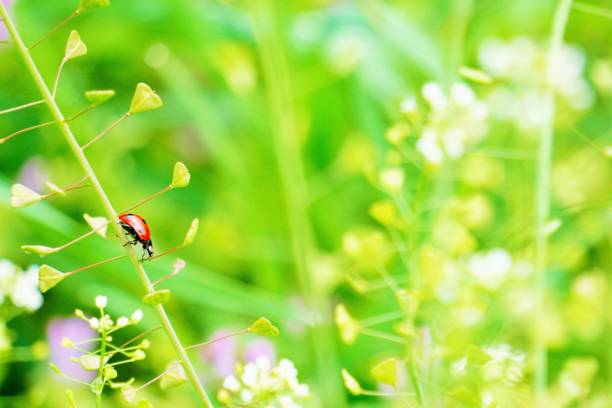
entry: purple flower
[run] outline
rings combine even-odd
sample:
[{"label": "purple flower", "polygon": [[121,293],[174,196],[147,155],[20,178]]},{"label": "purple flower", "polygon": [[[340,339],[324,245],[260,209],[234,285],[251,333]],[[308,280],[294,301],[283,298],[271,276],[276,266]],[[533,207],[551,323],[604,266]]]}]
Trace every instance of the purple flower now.
[{"label": "purple flower", "polygon": [[[91,371],[86,371],[77,363],[71,362],[70,357],[79,357],[82,353],[72,349],[61,347],[62,338],[66,337],[75,342],[86,340],[96,337],[96,333],[91,329],[87,323],[77,318],[58,318],[50,321],[47,330],[47,339],[50,349],[50,359],[62,372],[68,376],[84,381],[89,382],[95,377],[96,373]],[[95,344],[94,342],[80,345],[80,348],[87,349],[91,349]]]},{"label": "purple flower", "polygon": [[265,357],[269,361],[271,365],[275,365],[276,357],[275,347],[274,347],[273,343],[268,340],[264,339],[256,339],[247,344],[244,353],[244,357],[245,361],[250,362],[255,362],[260,357]]},{"label": "purple flower", "polygon": [[44,189],[47,178],[47,174],[45,169],[44,162],[40,157],[34,156],[27,161],[21,168],[18,178],[20,183],[35,191],[41,191]]},{"label": "purple flower", "polygon": [[[234,371],[236,360],[236,347],[235,340],[231,337],[226,339],[220,340],[213,343],[209,346],[204,348],[201,354],[202,359],[213,364],[215,368],[215,374],[219,377],[224,377],[233,373]],[[228,335],[233,332],[229,330],[217,330],[210,337],[211,340],[217,339]]]},{"label": "purple flower", "polygon": [[[5,25],[3,21],[0,21],[0,40],[6,40],[8,37],[8,33],[6,29]],[[0,0],[6,7],[8,10],[12,6],[13,0]]]}]

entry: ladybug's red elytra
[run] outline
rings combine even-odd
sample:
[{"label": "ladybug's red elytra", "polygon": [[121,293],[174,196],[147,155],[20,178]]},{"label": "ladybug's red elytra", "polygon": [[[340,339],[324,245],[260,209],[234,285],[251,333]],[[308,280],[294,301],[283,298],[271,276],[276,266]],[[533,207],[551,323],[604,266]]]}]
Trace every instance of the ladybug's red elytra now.
[{"label": "ladybug's red elytra", "polygon": [[[130,213],[119,215],[119,222],[121,226],[132,239],[129,243],[133,245],[140,243],[150,258],[153,256],[153,247],[151,239],[151,235],[149,227],[146,221],[138,215]],[[143,252],[143,260],[145,254]]]}]

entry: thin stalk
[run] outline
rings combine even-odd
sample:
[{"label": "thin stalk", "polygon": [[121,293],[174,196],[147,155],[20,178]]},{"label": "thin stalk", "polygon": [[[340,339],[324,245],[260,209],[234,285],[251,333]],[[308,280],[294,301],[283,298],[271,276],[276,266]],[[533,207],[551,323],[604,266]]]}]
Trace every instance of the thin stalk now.
[{"label": "thin stalk", "polygon": [[368,327],[377,325],[396,320],[404,316],[404,313],[401,311],[393,311],[391,312],[372,317],[366,319],[360,320],[361,327]]},{"label": "thin stalk", "polygon": [[6,109],[4,110],[0,110],[0,115],[1,115],[17,111],[24,109],[41,104],[45,103],[44,99],[28,103],[11,108]]},{"label": "thin stalk", "polygon": [[245,329],[240,331],[232,333],[204,342],[199,343],[192,345],[187,346],[186,345],[185,350],[195,349],[194,348],[204,347],[219,341],[229,338],[237,336],[248,333],[248,329]]},{"label": "thin stalk", "polygon": [[[56,123],[55,120],[53,120],[36,125],[25,128],[15,132],[3,138],[0,138],[0,145],[11,139],[21,134],[34,130],[52,125]],[[93,109],[96,105],[91,105],[72,116],[65,119],[65,122],[69,122],[79,117]]]},{"label": "thin stalk", "polygon": [[252,0],[253,25],[257,40],[258,52],[262,63],[272,127],[273,146],[280,176],[290,238],[293,265],[298,279],[301,293],[309,310],[309,317],[313,324],[307,331],[316,367],[322,398],[325,406],[341,408],[347,405],[338,374],[340,369],[330,326],[327,322],[332,320],[330,314],[331,308],[317,286],[311,273],[311,257],[315,251],[307,209],[309,203],[298,135],[299,131],[296,122],[294,100],[292,93],[289,63],[285,56],[278,26],[277,8],[272,0]]},{"label": "thin stalk", "polygon": [[26,49],[31,50],[33,49],[37,46],[52,35],[69,22],[74,18],[78,16],[79,15],[79,11],[78,9],[74,11],[74,12],[59,23],[50,31],[30,46]]},{"label": "thin stalk", "polygon": [[2,138],[0,138],[0,144],[2,144],[15,137],[21,134],[34,130],[55,124],[57,122],[53,121],[49,121],[39,124],[35,125],[22,129]]},{"label": "thin stalk", "polygon": [[66,58],[63,58],[59,66],[53,88],[52,95],[54,99],[55,99],[61,76],[63,69],[67,60]]},{"label": "thin stalk", "polygon": [[102,225],[97,228],[90,231],[66,243],[60,246],[54,248],[58,251],[60,251],[87,238],[92,235],[96,233],[101,229],[109,225],[108,224],[108,223]]},{"label": "thin stalk", "polygon": [[[555,107],[553,91],[547,88],[544,110],[547,116],[541,129],[540,141],[538,150],[535,192],[535,285],[537,293],[537,306],[538,320],[540,328],[545,316],[544,312],[546,292],[546,275],[548,240],[546,232],[546,227],[550,213],[550,176],[552,164],[554,124]],[[548,75],[552,73],[553,63],[553,56],[557,55],[562,45],[564,33],[572,3],[571,0],[560,0],[556,9],[553,22],[548,59]],[[536,335],[534,350],[536,366],[534,381],[536,400],[542,402],[547,388],[547,364],[546,333],[539,329]]]},{"label": "thin stalk", "polygon": [[[103,370],[105,362],[106,346],[106,338],[107,334],[103,328],[100,338],[101,339],[100,352],[100,360],[97,377],[102,381],[102,386],[98,393],[96,393],[96,408],[102,408],[102,395],[104,387],[104,379]],[[103,310],[100,310],[100,317],[102,318],[104,315]]]},{"label": "thin stalk", "polygon": [[108,127],[95,137],[80,148],[80,149],[85,150],[104,136],[123,121],[125,119],[131,115],[130,112],[127,112],[114,122]]},{"label": "thin stalk", "polygon": [[576,10],[602,17],[612,19],[612,10],[607,9],[605,8],[592,5],[579,2],[575,2],[572,7]]},{"label": "thin stalk", "polygon": [[66,276],[71,276],[83,271],[86,270],[106,264],[113,262],[117,260],[123,259],[127,257],[127,255],[119,255],[114,257],[110,258],[88,265],[87,265],[65,273]]},{"label": "thin stalk", "polygon": [[[0,0],[0,15],[4,20],[8,30],[16,44],[18,50],[29,72],[46,102],[58,126],[62,132],[75,157],[90,180],[103,206],[109,220],[117,220],[117,214],[88,160],[84,154],[62,112],[53,98],[38,69],[28,49],[23,42],[3,3]],[[155,305],[155,309],[167,335],[199,399],[204,406],[209,407],[213,406],[206,392],[202,386],[194,368],[181,343],[162,305]],[[139,277],[146,293],[154,293],[154,288],[151,283],[148,276],[131,245],[123,246],[123,248]],[[123,237],[124,243],[128,242],[118,223],[111,222],[117,236]]]},{"label": "thin stalk", "polygon": [[407,343],[406,339],[402,338],[402,337],[390,334],[376,330],[372,329],[364,329],[360,331],[364,335],[385,340],[399,344],[406,345]]},{"label": "thin stalk", "polygon": [[172,189],[172,185],[168,185],[159,191],[151,195],[137,203],[127,209],[122,212],[126,213],[139,207],[146,203],[163,194]]}]

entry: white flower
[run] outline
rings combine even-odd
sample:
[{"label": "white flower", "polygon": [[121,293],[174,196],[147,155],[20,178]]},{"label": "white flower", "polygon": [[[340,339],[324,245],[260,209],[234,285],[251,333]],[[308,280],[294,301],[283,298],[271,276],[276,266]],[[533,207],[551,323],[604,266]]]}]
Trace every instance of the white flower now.
[{"label": "white flower", "polygon": [[300,384],[297,378],[297,370],[292,362],[286,359],[281,360],[277,366],[271,369],[269,360],[265,358],[259,358],[254,362],[247,363],[239,372],[240,376],[231,375],[225,378],[220,392],[226,395],[233,394],[234,398],[238,397],[246,404],[250,404],[256,400],[259,406],[296,408],[301,406],[300,402],[310,396],[310,390],[307,384]]},{"label": "white flower", "polygon": [[21,307],[31,312],[37,310],[43,304],[43,298],[38,288],[38,266],[31,266],[24,272],[17,274],[15,282],[10,294],[13,304],[19,307]]},{"label": "white flower", "polygon": [[241,378],[243,383],[248,386],[251,387],[256,385],[257,383],[258,372],[257,367],[256,365],[252,363],[248,363],[244,368],[244,370]]},{"label": "white flower", "polygon": [[128,325],[129,324],[129,320],[127,317],[123,316],[122,316],[118,318],[117,322],[117,326],[120,327],[124,327]]},{"label": "white flower", "polygon": [[98,330],[99,326],[100,328],[100,323],[98,319],[98,318],[93,317],[88,320],[88,321],[91,328],[95,330]]},{"label": "white flower", "polygon": [[143,313],[142,310],[138,309],[137,310],[133,312],[130,318],[131,322],[133,323],[137,323],[141,321],[143,317]]},{"label": "white flower", "polygon": [[489,382],[498,382],[505,386],[510,387],[514,386],[522,380],[524,374],[525,364],[525,352],[514,350],[507,344],[501,344],[501,345],[484,348],[484,351],[492,358],[481,367],[482,377]]},{"label": "white flower", "polygon": [[276,369],[279,377],[288,381],[295,379],[297,376],[297,370],[294,365],[290,360],[286,359],[282,359],[279,363]]},{"label": "white flower", "polygon": [[512,267],[512,259],[509,253],[502,249],[495,249],[485,253],[479,253],[473,255],[469,258],[467,267],[470,273],[477,281],[480,285],[488,289],[493,290],[498,289],[506,279]]},{"label": "white flower", "polygon": [[306,384],[298,384],[294,389],[294,391],[295,395],[301,398],[308,398],[310,395],[310,389],[308,385]]},{"label": "white flower", "polygon": [[96,306],[101,309],[105,308],[107,304],[107,298],[106,296],[98,295],[100,296],[96,296],[95,301]]},{"label": "white flower", "polygon": [[14,278],[18,271],[18,268],[11,262],[7,260],[0,260],[0,304],[2,304],[4,300],[5,296],[10,294],[13,283]]},{"label": "white flower", "polygon": [[446,155],[452,159],[456,159],[463,155],[466,149],[476,144],[485,136],[487,129],[486,120],[488,116],[488,109],[484,103],[478,100],[470,87],[462,83],[456,83],[452,84],[447,95],[438,83],[429,82],[422,87],[422,94],[430,109],[419,139],[416,144],[416,148],[424,157],[427,162],[436,165],[441,163]]},{"label": "white flower", "polygon": [[384,189],[392,193],[396,193],[400,192],[403,186],[404,182],[404,172],[401,168],[397,167],[393,167],[391,168],[387,168],[380,171],[379,178],[380,182]]},{"label": "white flower", "polygon": [[253,394],[250,390],[246,389],[243,389],[240,394],[241,400],[245,403],[249,404],[253,399]]},{"label": "white flower", "polygon": [[487,72],[509,84],[503,84],[494,87],[489,99],[493,115],[500,118],[510,118],[521,130],[529,130],[541,126],[546,117],[547,112],[542,112],[544,93],[548,87],[571,109],[579,111],[588,109],[594,103],[594,93],[584,77],[585,59],[584,53],[576,47],[564,45],[551,57],[550,70],[547,62],[548,54],[548,47],[528,38],[520,37],[508,42],[497,40],[486,40],[479,49],[479,60],[481,65]]},{"label": "white flower", "polygon": [[241,389],[241,385],[237,378],[233,375],[228,375],[230,376],[226,377],[223,383],[223,387],[231,391],[236,392]]}]

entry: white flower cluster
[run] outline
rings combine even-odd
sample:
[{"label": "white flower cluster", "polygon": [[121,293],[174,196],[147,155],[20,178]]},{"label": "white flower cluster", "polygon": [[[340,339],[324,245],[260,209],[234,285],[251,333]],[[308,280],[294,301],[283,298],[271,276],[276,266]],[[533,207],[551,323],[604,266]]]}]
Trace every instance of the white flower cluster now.
[{"label": "white flower cluster", "polygon": [[100,317],[89,317],[84,314],[82,310],[78,309],[75,310],[75,315],[89,324],[92,329],[100,333],[103,333],[122,328],[130,324],[137,324],[142,320],[143,312],[139,309],[135,310],[129,318],[124,316],[119,317],[115,323],[110,316],[104,312],[104,308],[107,306],[108,300],[106,296],[98,295],[95,299],[96,306],[100,311]]},{"label": "white flower cluster", "polygon": [[479,252],[472,255],[467,259],[467,269],[469,273],[478,285],[487,289],[492,290],[498,289],[512,276],[519,278],[523,278],[529,275],[532,266],[524,261],[514,261],[511,255],[504,249],[500,248],[496,248],[485,252]]},{"label": "white flower cluster", "polygon": [[494,87],[488,98],[492,115],[498,118],[512,120],[520,130],[528,130],[538,128],[548,115],[543,111],[546,88],[551,89],[571,110],[582,111],[588,109],[594,101],[594,94],[583,75],[585,64],[585,54],[576,47],[565,45],[552,57],[551,69],[548,73],[548,53],[547,48],[528,38],[520,37],[507,42],[494,39],[484,41],[479,50],[479,63],[490,75],[507,82]]},{"label": "white flower cluster", "polygon": [[506,344],[494,346],[484,348],[484,351],[490,356],[490,360],[485,363],[481,368],[481,374],[484,380],[490,383],[497,383],[507,387],[512,387],[519,383],[523,378],[525,369],[525,353],[521,351],[512,349],[510,345]]},{"label": "white flower cluster", "polygon": [[238,367],[236,375],[227,376],[223,383],[223,388],[219,391],[218,398],[221,402],[229,406],[236,404],[269,408],[300,408],[302,402],[310,396],[310,391],[308,385],[299,383],[298,378],[298,372],[293,363],[287,359],[282,359],[276,367],[272,367],[268,359],[260,356],[255,363],[249,363],[242,367]]},{"label": "white flower cluster", "polygon": [[8,260],[0,260],[0,305],[5,303],[9,297],[12,304],[27,311],[32,312],[40,308],[43,302],[43,298],[38,288],[38,266],[30,266],[26,271],[22,271],[19,267]]},{"label": "white flower cluster", "polygon": [[457,160],[470,147],[482,140],[486,134],[487,128],[486,120],[488,116],[488,112],[486,104],[478,100],[470,87],[462,83],[454,83],[447,94],[438,83],[429,82],[422,87],[422,95],[430,107],[421,135],[416,144],[417,149],[430,164],[440,164],[447,157]]}]

